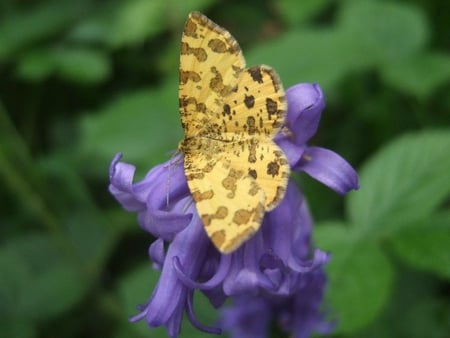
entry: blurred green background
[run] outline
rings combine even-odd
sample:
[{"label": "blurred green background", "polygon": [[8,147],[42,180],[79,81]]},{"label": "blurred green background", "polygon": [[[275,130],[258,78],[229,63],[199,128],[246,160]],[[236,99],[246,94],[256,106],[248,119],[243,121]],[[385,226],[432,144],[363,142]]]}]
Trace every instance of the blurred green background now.
[{"label": "blurred green background", "polygon": [[[117,151],[124,152],[124,161],[136,164],[141,178],[153,165],[169,159],[182,135],[177,106],[177,83],[180,39],[185,19],[190,10],[200,10],[229,31],[239,40],[249,65],[268,64],[278,71],[286,88],[298,82],[317,82],[324,88],[327,104],[318,133],[310,143],[337,151],[359,170],[362,189],[343,198],[302,174],[294,176],[307,197],[316,222],[313,235],[317,246],[334,254],[328,267],[329,287],[324,308],[339,324],[333,337],[448,337],[450,330],[450,213],[448,209],[450,192],[450,6],[448,1],[432,0],[392,1],[270,0],[188,0],[84,0],[74,1],[52,0],[0,1],[0,324],[0,336],[19,338],[50,337],[165,337],[164,329],[149,331],[144,323],[130,324],[126,319],[137,312],[134,305],[145,302],[158,278],[146,256],[151,237],[138,227],[135,215],[122,210],[107,191],[109,162]],[[214,312],[201,295],[196,296],[197,313],[204,323],[214,324]],[[181,337],[209,337],[184,323]]]}]

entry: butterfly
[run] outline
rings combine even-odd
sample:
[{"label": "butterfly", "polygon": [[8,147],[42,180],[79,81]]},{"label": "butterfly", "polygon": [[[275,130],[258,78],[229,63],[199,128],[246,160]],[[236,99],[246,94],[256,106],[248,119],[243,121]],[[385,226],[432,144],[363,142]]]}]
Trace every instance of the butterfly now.
[{"label": "butterfly", "polygon": [[181,42],[179,81],[179,107],[184,136],[178,147],[184,155],[184,173],[198,213],[208,236],[220,252],[229,253],[237,249],[259,229],[266,211],[270,211],[278,205],[285,195],[290,169],[286,156],[273,139],[284,123],[286,111],[286,102],[284,90],[278,75],[272,68],[262,65],[247,68],[240,46],[228,31],[216,24],[199,12],[191,12],[186,22]]}]

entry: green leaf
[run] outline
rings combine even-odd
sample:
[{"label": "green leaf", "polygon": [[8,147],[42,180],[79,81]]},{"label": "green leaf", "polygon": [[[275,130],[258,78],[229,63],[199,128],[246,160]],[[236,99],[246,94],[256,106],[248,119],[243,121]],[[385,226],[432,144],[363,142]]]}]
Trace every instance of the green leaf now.
[{"label": "green leaf", "polygon": [[18,318],[17,313],[17,300],[20,299],[23,290],[26,289],[28,282],[32,277],[31,269],[24,258],[16,252],[2,248],[0,251],[0,277],[0,317],[5,318],[8,322],[12,318]]},{"label": "green leaf", "polygon": [[130,0],[121,3],[115,14],[110,26],[109,41],[110,45],[117,48],[121,46],[138,44],[164,30],[172,23],[177,23],[179,20],[184,21],[188,13],[192,10],[198,10],[211,4],[215,1],[202,0],[198,0],[180,3],[176,1],[158,0],[149,1],[147,0]]},{"label": "green leaf", "polygon": [[7,18],[0,21],[0,62],[9,57],[19,50],[41,39],[47,38],[60,32],[65,28],[69,26],[77,19],[87,11],[89,7],[87,1],[79,1],[75,2],[71,1],[48,1],[26,12],[9,14]]},{"label": "green leaf", "polygon": [[301,1],[295,0],[281,0],[274,3],[277,7],[280,14],[284,20],[286,22],[291,26],[297,26],[306,22],[316,15],[322,11],[330,4],[330,0],[305,0]]},{"label": "green leaf", "polygon": [[[442,338],[447,338],[450,331],[450,310],[449,303],[443,299],[429,298],[424,297],[408,304],[409,305],[404,314],[402,319],[399,323],[401,327],[402,336],[410,338],[421,338],[425,337]],[[400,335],[392,336],[395,338],[399,337]],[[412,295],[412,297],[417,297],[417,295]]]},{"label": "green leaf", "polygon": [[99,278],[103,270],[108,257],[118,240],[122,230],[118,223],[113,220],[108,219],[105,212],[104,218],[96,212],[85,210],[78,210],[74,208],[73,212],[67,213],[67,219],[64,224],[68,239],[72,245],[79,261],[84,262],[83,268],[88,277],[94,279]]},{"label": "green leaf", "polygon": [[450,279],[450,212],[433,215],[427,219],[402,230],[395,234],[391,241],[395,252],[409,264],[417,268],[434,272],[445,278]]},{"label": "green leaf", "polygon": [[114,32],[115,19],[117,16],[116,12],[120,11],[121,3],[107,2],[93,8],[90,12],[88,16],[86,16],[72,27],[67,36],[68,40],[76,44],[96,44],[110,47],[111,41],[112,39],[110,35]]},{"label": "green leaf", "polygon": [[61,77],[73,82],[82,84],[89,83],[96,83],[104,81],[109,75],[111,70],[108,56],[102,52],[88,49],[67,48],[65,49],[59,50],[56,56],[58,60],[58,71]]},{"label": "green leaf", "polygon": [[199,11],[204,12],[218,2],[217,0],[196,0],[184,1],[172,0],[168,0],[164,2],[168,5],[166,9],[171,20],[174,22],[184,23],[187,18],[188,14],[192,11]]},{"label": "green leaf", "polygon": [[426,18],[421,10],[409,4],[383,1],[347,1],[341,8],[338,19],[338,29],[349,33],[352,37],[353,48],[360,48],[366,57],[378,62],[385,63],[403,59],[413,54],[422,48],[426,44],[429,34],[428,24]]},{"label": "green leaf", "polygon": [[327,266],[329,280],[327,296],[332,308],[332,317],[338,320],[337,332],[344,333],[353,332],[367,325],[379,315],[389,298],[393,281],[394,272],[387,258],[376,245],[372,238],[361,236],[350,229],[347,224],[331,223],[326,223],[317,225],[314,232],[314,237],[316,245],[326,251],[330,251],[332,255],[331,261]]},{"label": "green leaf", "polygon": [[111,27],[110,38],[110,42],[112,46],[116,47],[125,45],[129,45],[141,43],[147,38],[159,32],[164,29],[166,22],[165,7],[166,5],[164,0],[155,0],[151,1],[145,0],[130,0],[122,2],[115,14],[114,23]]},{"label": "green leaf", "polygon": [[429,97],[440,86],[450,83],[450,58],[448,54],[428,52],[429,53],[422,53],[401,62],[394,62],[383,65],[381,73],[385,82],[402,91],[414,95],[423,100]]},{"label": "green leaf", "polygon": [[[405,333],[403,337],[414,338],[421,338],[425,337],[442,338],[448,337],[448,333],[450,332],[450,309],[447,302],[442,299],[431,298],[425,297],[427,298],[421,298],[409,304],[400,323],[402,331]],[[412,295],[412,297],[417,297],[416,295]]]},{"label": "green leaf", "polygon": [[33,50],[29,52],[24,54],[19,60],[17,71],[18,74],[21,78],[32,81],[37,82],[41,81],[54,73],[57,66],[56,61],[50,49],[42,49],[40,50]]},{"label": "green leaf", "polygon": [[[326,224],[316,227],[314,235],[318,247],[331,252],[333,256],[328,268],[330,281],[329,298],[339,317],[339,330],[343,332],[352,332],[365,326],[375,318],[386,304],[389,297],[393,276],[393,271],[388,260],[380,249],[378,241],[389,233],[394,245],[403,245],[402,253],[412,260],[425,253],[428,257],[420,257],[416,263],[437,270],[441,264],[439,272],[447,274],[449,259],[445,249],[448,245],[448,217],[441,222],[446,226],[433,228],[440,232],[440,240],[430,233],[425,236],[425,230],[415,231],[410,228],[404,228],[414,222],[424,220],[445,200],[450,190],[450,159],[447,152],[450,147],[450,133],[446,131],[429,131],[402,136],[390,144],[369,161],[361,172],[360,179],[361,191],[350,195],[348,206],[352,226],[341,224]],[[407,231],[404,238],[401,229]],[[442,231],[447,231],[447,239]],[[423,238],[424,242],[416,246]],[[404,253],[415,248],[412,252]]]},{"label": "green leaf", "polygon": [[55,245],[51,237],[42,233],[28,233],[19,237],[10,239],[3,249],[5,253],[16,255],[22,259],[24,264],[31,273],[40,273],[49,267],[58,264],[62,260],[61,253]]},{"label": "green leaf", "polygon": [[422,132],[407,134],[393,141],[369,160],[360,172],[360,183],[361,189],[349,196],[348,211],[352,223],[363,231],[370,232],[374,235],[392,233],[410,223],[426,218],[449,196],[450,188],[450,157],[447,152],[450,147],[450,132],[446,130],[431,130]]},{"label": "green leaf", "polygon": [[3,337],[26,338],[32,338],[37,337],[37,333],[35,328],[32,322],[28,321],[18,318],[12,321],[10,320],[8,321],[3,318],[0,321],[0,331]]},{"label": "green leaf", "polygon": [[[75,26],[69,34],[69,40],[85,43],[100,43],[112,48],[121,48],[125,46],[131,46],[142,43],[169,28],[176,26],[182,29],[182,24],[186,19],[188,13],[193,10],[202,10],[208,8],[218,0],[192,0],[188,1],[166,0],[154,0],[150,1],[144,0],[130,0],[117,3],[111,3],[99,6],[99,10],[95,12]],[[181,29],[179,32],[181,37]]]},{"label": "green leaf", "polygon": [[125,161],[145,165],[147,170],[150,164],[154,164],[170,157],[169,151],[175,149],[181,137],[181,129],[177,104],[177,81],[173,78],[168,84],[158,89],[146,88],[123,96],[115,100],[96,114],[88,116],[81,121],[81,141],[79,147],[83,154],[93,155],[97,158],[107,159],[108,163],[117,152],[123,152]]},{"label": "green leaf", "polygon": [[66,311],[82,299],[87,289],[88,283],[82,278],[77,266],[65,259],[64,255],[57,249],[49,237],[39,234],[30,234],[9,241],[0,252],[0,268],[2,276],[8,276],[8,278],[2,278],[2,286],[0,290],[4,290],[4,294],[0,292],[1,303],[3,307],[2,312],[9,313],[10,317],[34,321],[51,318]]},{"label": "green leaf", "polygon": [[377,321],[362,331],[358,332],[357,337],[374,338],[396,338],[400,337],[417,338],[429,337],[438,338],[442,338],[447,337],[450,329],[450,308],[448,305],[448,299],[436,291],[442,287],[440,281],[432,276],[411,270],[399,268],[396,278],[396,285],[390,298],[390,302],[383,310],[383,312]]},{"label": "green leaf", "polygon": [[361,54],[361,51],[353,46],[353,42],[348,34],[334,30],[318,29],[311,30],[299,29],[287,33],[274,40],[268,41],[245,54],[248,65],[267,64],[274,68],[279,74],[285,87],[301,82],[317,82],[327,91],[349,74],[356,71],[365,69],[371,65],[370,60]]},{"label": "green leaf", "polygon": [[52,48],[37,50],[25,54],[19,63],[18,72],[19,76],[29,80],[39,81],[55,73],[61,77],[69,81],[82,84],[91,83],[97,83],[106,79],[110,73],[110,65],[108,56],[102,52],[91,49],[85,48],[60,47],[56,48]]},{"label": "green leaf", "polygon": [[[268,41],[246,54],[248,65],[268,64],[276,69],[283,81],[285,87],[300,82],[318,82],[327,92],[349,74],[364,70],[378,64],[383,64],[397,60],[401,60],[412,55],[422,48],[427,38],[427,28],[425,19],[420,11],[411,6],[378,2],[356,1],[349,1],[342,6],[337,27],[332,29],[302,29],[292,30],[274,40]],[[316,1],[315,5],[320,6]]]},{"label": "green leaf", "polygon": [[59,264],[54,266],[50,267],[40,274],[33,277],[33,283],[30,283],[27,288],[23,290],[21,301],[18,305],[20,309],[20,315],[36,320],[41,320],[51,318],[68,310],[78,303],[85,293],[87,288],[85,281],[81,278],[79,272],[72,266]]}]

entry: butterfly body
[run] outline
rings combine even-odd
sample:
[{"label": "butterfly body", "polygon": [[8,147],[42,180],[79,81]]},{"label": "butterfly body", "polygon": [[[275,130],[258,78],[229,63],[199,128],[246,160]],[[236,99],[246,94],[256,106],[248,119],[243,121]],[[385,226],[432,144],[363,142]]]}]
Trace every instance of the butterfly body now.
[{"label": "butterfly body", "polygon": [[181,121],[185,136],[178,146],[184,154],[184,169],[188,185],[207,234],[218,249],[224,253],[232,252],[255,233],[260,226],[265,212],[271,210],[280,202],[284,195],[289,174],[289,166],[285,155],[272,139],[283,125],[286,111],[284,91],[278,76],[273,69],[265,65],[245,68],[245,61],[237,41],[225,30],[198,12],[194,12],[189,15],[182,38],[180,62],[179,101]]}]

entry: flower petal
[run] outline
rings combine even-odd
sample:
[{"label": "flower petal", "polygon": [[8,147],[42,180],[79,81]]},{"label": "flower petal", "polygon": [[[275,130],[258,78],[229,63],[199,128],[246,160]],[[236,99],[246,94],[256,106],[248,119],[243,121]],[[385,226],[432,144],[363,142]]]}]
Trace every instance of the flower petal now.
[{"label": "flower petal", "polygon": [[306,150],[300,162],[296,166],[294,170],[300,170],[304,171],[309,175],[339,193],[344,194],[353,189],[359,189],[358,175],[351,165],[340,156],[332,151],[318,147],[309,147]]},{"label": "flower petal", "polygon": [[171,160],[155,167],[139,182],[133,184],[135,170],[135,166],[124,162],[120,162],[121,154],[117,154],[114,158],[110,166],[110,184],[109,189],[112,194],[122,205],[127,211],[138,211],[138,221],[142,228],[157,237],[160,237],[165,240],[172,240],[174,235],[182,230],[190,223],[193,213],[185,213],[186,206],[193,202],[189,191],[184,173],[183,166]]},{"label": "flower petal", "polygon": [[221,255],[221,263],[218,268],[216,272],[210,279],[205,282],[197,282],[190,277],[186,275],[183,270],[182,266],[178,257],[174,257],[173,264],[178,277],[183,284],[192,289],[196,288],[200,290],[209,290],[218,287],[224,280],[228,273],[231,262],[231,255]]},{"label": "flower petal", "polygon": [[127,163],[121,162],[120,161],[122,154],[118,152],[113,159],[110,165],[110,181],[109,190],[111,193],[123,207],[125,209],[129,211],[137,211],[142,210],[145,206],[144,202],[137,199],[133,191],[133,182],[135,171],[135,166]]},{"label": "flower petal", "polygon": [[[191,279],[195,279],[201,269],[205,259],[205,255],[210,244],[199,218],[195,217],[189,225],[179,233],[175,237],[168,249],[159,281],[151,297],[146,306],[141,309],[142,313],[132,318],[133,321],[139,320],[145,317],[148,325],[154,327],[164,325],[166,326],[171,337],[176,337],[179,332],[183,312],[186,308],[187,304],[187,298],[190,291],[178,278],[172,263],[175,257],[177,257],[186,275]],[[189,211],[193,211],[194,206],[191,206]]]},{"label": "flower petal", "polygon": [[259,289],[274,291],[276,289],[276,285],[261,271],[260,264],[260,258],[264,255],[265,251],[263,237],[261,231],[258,231],[253,237],[246,242],[239,249],[232,253],[232,261],[229,272],[223,283],[223,291],[227,296],[248,293],[256,294],[260,291]]},{"label": "flower petal", "polygon": [[187,312],[188,318],[192,325],[198,329],[204,332],[218,335],[222,333],[222,331],[220,328],[212,327],[208,327],[199,322],[195,315],[194,311],[193,300],[193,292],[189,292],[187,300]]},{"label": "flower petal", "polygon": [[159,238],[153,242],[150,246],[148,251],[150,259],[151,259],[153,263],[153,267],[158,270],[161,270],[165,259],[164,243],[162,239]]},{"label": "flower petal", "polygon": [[305,144],[298,145],[292,138],[287,136],[280,132],[275,136],[274,140],[277,144],[282,150],[286,156],[288,160],[290,167],[294,168],[296,164],[300,161],[306,148]]},{"label": "flower petal", "polygon": [[[152,188],[148,193],[146,197],[147,205],[147,212],[139,217],[140,224],[145,229],[156,236],[161,237],[166,240],[171,240],[175,234],[179,232],[191,222],[193,214],[185,212],[186,206],[192,203],[192,198],[189,191],[185,177],[183,166],[165,162],[167,164],[156,167],[145,178],[151,180]],[[163,171],[158,172],[158,176],[150,175],[157,167],[164,167]]]},{"label": "flower petal", "polygon": [[321,112],[325,106],[323,92],[318,84],[305,83],[301,83],[288,88],[286,91],[287,104],[288,108],[286,124],[294,136],[294,142],[298,145],[303,145],[316,133],[321,116]]},{"label": "flower petal", "polygon": [[266,300],[260,297],[253,297],[246,295],[242,296],[234,297],[234,301],[232,306],[224,309],[221,314],[221,323],[225,330],[229,331],[231,338],[264,338],[268,337],[269,327],[271,320],[271,310],[266,301]]}]

